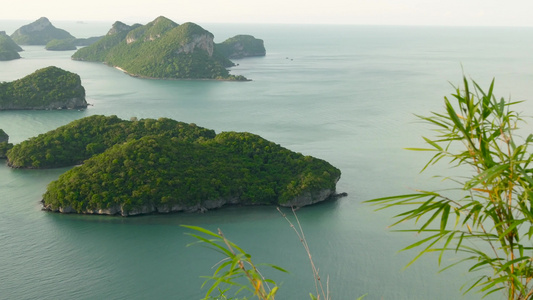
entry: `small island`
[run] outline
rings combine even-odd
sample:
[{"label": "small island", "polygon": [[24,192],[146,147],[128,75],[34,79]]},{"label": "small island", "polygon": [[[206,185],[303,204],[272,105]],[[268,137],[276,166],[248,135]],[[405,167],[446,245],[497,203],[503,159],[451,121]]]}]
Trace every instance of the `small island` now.
[{"label": "small island", "polygon": [[46,44],[45,49],[51,51],[64,51],[75,50],[77,49],[76,44],[76,40],[74,39],[66,39],[58,40],[60,39],[56,39],[52,40]]},{"label": "small island", "polygon": [[71,39],[75,39],[70,33],[65,30],[57,28],[45,17],[42,17],[37,20],[27,25],[25,25],[16,30],[11,36],[11,37],[17,44],[22,45],[45,45],[52,40],[56,39],[58,40]]},{"label": "small island", "polygon": [[[227,69],[235,64],[227,57],[236,51],[225,44],[219,46],[213,42],[214,35],[197,24],[189,22],[180,25],[162,16],[145,25],[135,24],[130,26],[118,21],[114,23],[107,35],[89,46],[80,49],[72,56],[73,60],[101,62],[119,69],[132,76],[146,78],[169,79],[208,79],[246,81],[245,77],[237,75],[231,75]],[[241,55],[264,55],[265,51],[258,50],[259,46],[252,42],[241,42],[238,47]],[[253,49],[248,49],[249,45],[253,45]],[[219,48],[225,50],[219,52]]]},{"label": "small island", "polygon": [[11,149],[14,146],[10,143],[9,142],[9,137],[5,132],[4,130],[0,129],[0,159],[5,159],[7,155],[7,151]]},{"label": "small island", "polygon": [[66,167],[81,164],[92,156],[99,154],[116,144],[121,144],[132,139],[138,139],[144,136],[153,135],[162,135],[168,138],[175,137],[187,142],[209,139],[213,139],[216,135],[214,131],[194,125],[163,118],[157,120],[147,119],[134,121],[121,119],[116,116],[106,116],[96,115],[77,120],[53,130],[17,144],[8,156],[8,165],[13,168],[36,169]]},{"label": "small island", "polygon": [[216,44],[217,49],[221,52],[221,54],[230,59],[238,59],[247,57],[262,56],[266,56],[266,51],[264,45],[264,41],[256,38],[250,35],[238,35],[230,38],[219,44]]},{"label": "small island", "polygon": [[11,60],[18,59],[21,57],[20,56],[18,52],[20,52],[24,50],[12,40],[5,32],[6,31],[0,31],[0,61],[6,61]]},{"label": "small island", "polygon": [[96,37],[82,38],[76,38],[74,42],[76,44],[74,45],[80,47],[87,46],[88,46],[96,42],[105,36],[94,36]]},{"label": "small island", "polygon": [[81,83],[79,75],[52,66],[38,70],[31,74],[21,79],[16,80],[12,82],[0,82],[0,110],[43,110],[66,109],[79,109],[88,107],[85,98],[85,90]]},{"label": "small island", "polygon": [[90,116],[76,121],[16,145],[8,152],[8,165],[33,168],[81,164],[71,169],[49,184],[42,201],[44,210],[65,213],[99,214],[129,216],[142,214],[203,211],[230,205],[276,205],[294,207],[309,205],[329,199],[335,195],[335,186],[341,175],[339,170],[323,160],[293,152],[253,134],[244,132],[224,132],[217,134],[212,130],[164,118],[123,121],[115,116]]}]

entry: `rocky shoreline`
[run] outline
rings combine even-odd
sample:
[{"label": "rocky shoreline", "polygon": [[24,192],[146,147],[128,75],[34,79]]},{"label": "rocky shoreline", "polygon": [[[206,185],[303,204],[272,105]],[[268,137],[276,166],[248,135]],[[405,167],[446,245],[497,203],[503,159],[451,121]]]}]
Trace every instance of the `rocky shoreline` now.
[{"label": "rocky shoreline", "polygon": [[251,81],[253,80],[247,78],[244,80],[221,79],[196,78],[161,78],[144,76],[136,74],[131,73],[123,69],[118,66],[114,66],[106,64],[107,65],[112,67],[120,71],[129,76],[136,78],[142,79],[159,80],[181,81],[225,81],[240,82],[244,82]]},{"label": "rocky shoreline", "polygon": [[41,105],[29,107],[12,103],[12,102],[4,105],[0,105],[0,111],[7,110],[59,110],[66,109],[70,110],[75,109],[86,109],[89,104],[88,104],[84,98],[73,98],[69,99],[65,99],[64,101],[57,101]]},{"label": "rocky shoreline", "polygon": [[[187,213],[203,213],[212,210],[222,208],[226,206],[251,206],[240,203],[237,197],[224,199],[210,200],[190,206],[178,204],[156,206],[152,205],[126,210],[121,206],[116,206],[106,209],[85,210],[79,213],[70,206],[53,209],[49,206],[46,206],[42,200],[41,202],[43,206],[41,210],[65,214],[80,214],[103,215],[128,217],[129,216],[138,216],[152,214],[164,214],[184,212]],[[327,201],[333,201],[348,195],[345,193],[337,193],[333,190],[325,189],[314,193],[308,193],[299,196],[288,202],[283,204],[278,204],[282,207],[301,208],[301,207]]]}]

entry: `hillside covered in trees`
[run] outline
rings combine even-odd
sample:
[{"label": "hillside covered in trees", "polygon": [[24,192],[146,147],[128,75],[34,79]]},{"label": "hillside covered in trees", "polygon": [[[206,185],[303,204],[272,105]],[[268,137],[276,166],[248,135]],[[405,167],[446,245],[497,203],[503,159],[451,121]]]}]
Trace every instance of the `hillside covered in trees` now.
[{"label": "hillside covered in trees", "polygon": [[77,120],[56,129],[32,138],[14,146],[13,150],[8,153],[8,165],[15,168],[51,168],[71,166],[82,163],[93,155],[101,153],[116,144],[122,143],[148,135],[161,135],[168,138],[176,137],[184,141],[191,142],[201,139],[212,139],[215,135],[215,131],[165,118],[155,119],[145,119],[137,121],[123,120],[115,116],[104,116],[96,115]]},{"label": "hillside covered in trees", "polygon": [[224,41],[224,42],[215,45],[219,52],[227,58],[234,59],[255,56],[266,56],[266,51],[264,45],[264,41],[256,38],[250,35],[238,35]]},{"label": "hillside covered in trees", "polygon": [[[133,76],[152,78],[175,79],[210,79],[233,80],[247,80],[242,76],[231,75],[226,68],[234,65],[225,54],[229,55],[232,51],[226,49],[223,54],[213,40],[213,34],[196,24],[190,22],[179,25],[171,20],[161,16],[146,25],[137,24],[130,26],[120,22],[116,22],[106,36],[89,46],[79,49],[71,58],[75,60],[102,62],[114,67],[118,67]],[[249,53],[257,53],[257,51],[249,51]],[[244,45],[251,45],[251,42]]]},{"label": "hillside covered in trees", "polygon": [[37,20],[29,24],[23,26],[16,30],[11,36],[11,37],[17,44],[22,45],[45,45],[52,40],[56,39],[60,40],[67,39],[75,39],[70,33],[65,30],[57,28],[45,17],[42,17]]},{"label": "hillside covered in trees", "polygon": [[325,200],[334,194],[336,183],[340,177],[340,171],[325,161],[291,151],[251,133],[227,132],[216,134],[213,130],[164,118],[126,121],[113,116],[91,116],[71,123],[16,145],[8,153],[8,164],[14,167],[40,168],[82,164],[68,171],[49,185],[43,199],[44,209],[66,213],[119,214],[124,216],[159,212],[194,211],[216,208],[229,204],[262,205],[304,206]]},{"label": "hillside covered in trees", "polygon": [[76,40],[74,39],[64,39],[58,40],[60,39],[54,39],[49,42],[45,45],[45,49],[51,51],[62,51],[75,50],[77,49],[76,44]]},{"label": "hillside covered in trees", "polygon": [[0,31],[0,61],[6,61],[20,58],[19,52],[24,50],[12,40],[5,32],[6,31]]},{"label": "hillside covered in trees", "polygon": [[80,75],[52,66],[38,70],[21,79],[10,82],[0,82],[0,110],[28,110],[51,109],[63,109],[84,108],[88,107],[85,98],[85,90],[81,83]]}]

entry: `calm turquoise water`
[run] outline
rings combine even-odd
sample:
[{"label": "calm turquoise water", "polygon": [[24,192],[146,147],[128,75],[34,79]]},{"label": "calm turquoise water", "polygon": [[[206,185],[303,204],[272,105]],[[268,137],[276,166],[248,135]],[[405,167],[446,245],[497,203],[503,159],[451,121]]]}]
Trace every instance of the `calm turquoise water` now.
[{"label": "calm turquoise water", "polygon": [[[417,236],[393,233],[386,230],[395,211],[374,212],[363,200],[398,193],[406,193],[411,188],[433,188],[440,184],[418,173],[428,156],[406,151],[402,148],[423,145],[419,136],[431,134],[412,115],[442,109],[442,98],[452,91],[449,82],[459,83],[463,71],[484,86],[495,76],[497,94],[518,100],[533,98],[533,28],[476,28],[240,25],[200,24],[215,34],[217,42],[244,32],[266,40],[267,56],[240,60],[232,72],[251,78],[252,82],[170,81],[135,79],[102,64],[70,61],[71,52],[48,52],[39,47],[24,47],[23,59],[0,63],[0,81],[12,81],[43,67],[54,65],[80,74],[91,107],[84,111],[42,111],[0,112],[0,124],[14,144],[84,116],[99,114],[144,118],[168,117],[221,131],[251,131],[292,150],[324,159],[341,169],[343,174],[337,190],[350,195],[337,201],[298,210],[298,214],[316,263],[323,277],[328,275],[333,299],[352,299],[368,292],[367,299],[461,299],[461,285],[470,278],[461,267],[439,274],[435,258],[429,257],[407,269],[401,269],[416,253],[396,251],[417,240]],[[252,253],[254,261],[276,264],[289,270],[290,274],[267,273],[282,283],[279,299],[309,299],[308,293],[314,289],[311,272],[304,249],[287,223],[273,207],[231,208],[200,214],[179,214],[131,218],[50,214],[40,210],[39,201],[48,184],[66,170],[12,170],[1,164],[0,169],[0,299],[201,299],[201,275],[210,275],[212,266],[222,258],[203,247],[186,247],[193,239],[184,234],[180,224],[198,225],[213,230],[221,228],[228,237]],[[77,24],[64,22],[55,24],[81,37],[105,34],[110,24]],[[21,23],[0,21],[0,29],[12,33]],[[525,112],[533,112],[533,100],[522,105]],[[463,299],[478,299],[478,295],[470,294]]]}]

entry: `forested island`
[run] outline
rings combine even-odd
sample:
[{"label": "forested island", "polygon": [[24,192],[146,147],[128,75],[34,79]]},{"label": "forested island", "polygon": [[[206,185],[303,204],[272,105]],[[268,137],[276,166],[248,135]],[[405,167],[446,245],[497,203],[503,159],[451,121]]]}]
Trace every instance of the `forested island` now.
[{"label": "forested island", "polygon": [[37,20],[27,25],[25,25],[16,30],[11,36],[11,37],[17,44],[22,45],[45,45],[52,40],[75,39],[75,37],[65,30],[57,28],[45,17],[42,17]]},{"label": "forested island", "polygon": [[80,75],[52,66],[46,68],[40,69],[25,77],[11,82],[0,82],[0,110],[41,110],[86,108],[87,104],[85,97],[85,90],[81,83]]},{"label": "forested island", "polygon": [[[37,20],[29,24],[22,26],[13,33],[10,38],[16,46],[21,45],[44,45],[46,50],[55,51],[77,50],[77,46],[87,46],[99,40],[103,36],[86,38],[76,38],[67,31],[62,29],[56,28],[46,17],[42,17]],[[2,57],[1,36],[1,31],[0,34],[0,61]]]},{"label": "forested island", "polygon": [[[231,75],[227,69],[235,64],[228,59],[235,51],[229,44],[215,44],[213,34],[196,24],[190,22],[179,25],[171,20],[161,16],[146,25],[135,24],[130,26],[118,21],[114,23],[106,36],[89,46],[80,49],[71,57],[75,60],[101,62],[120,69],[133,76],[148,78],[171,79],[210,79],[243,81],[248,79],[242,76]],[[262,40],[251,41],[252,37],[247,35],[247,42],[238,44],[239,57],[259,55],[266,55]],[[252,45],[252,49],[247,48]]]},{"label": "forested island", "polygon": [[10,60],[19,59],[20,57],[19,53],[17,53],[24,50],[12,40],[5,32],[6,31],[0,31],[0,61],[6,61]]},{"label": "forested island", "polygon": [[47,50],[54,51],[62,51],[75,50],[77,49],[76,44],[76,40],[74,39],[54,39],[49,42],[45,45],[45,49]]},{"label": "forested island", "polygon": [[228,58],[233,59],[256,56],[266,56],[266,51],[264,47],[264,41],[256,38],[250,35],[238,35],[230,38],[219,44],[216,44],[217,49],[221,52],[221,54]]},{"label": "forested island", "polygon": [[212,130],[164,118],[158,119],[122,120],[114,116],[90,116],[76,121],[16,145],[8,153],[8,164],[13,167],[35,168],[54,167],[81,164],[60,176],[58,180],[50,183],[42,199],[44,209],[57,212],[68,213],[102,214],[127,216],[152,213],[165,213],[181,211],[200,211],[221,207],[228,204],[257,205],[303,206],[326,200],[335,194],[335,186],[341,174],[339,170],[323,160],[293,152],[251,133],[225,132],[217,134]]},{"label": "forested island", "polygon": [[116,116],[103,116],[97,115],[76,120],[66,125],[17,144],[8,156],[8,166],[15,168],[54,168],[71,166],[83,163],[87,159],[108,149],[116,144],[121,144],[132,139],[138,139],[144,136],[159,135],[169,138],[175,137],[186,142],[191,142],[206,139],[213,139],[216,135],[215,131],[194,125],[163,118],[158,120],[146,119],[135,121],[121,119]]}]

